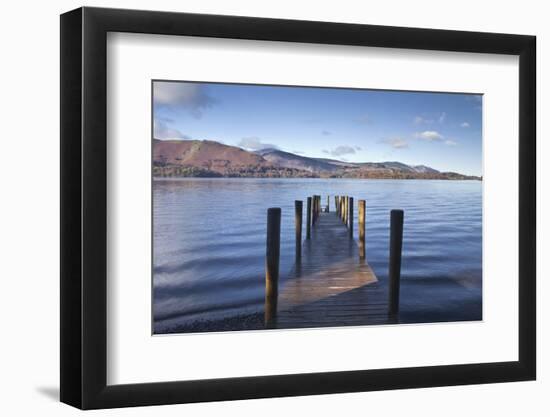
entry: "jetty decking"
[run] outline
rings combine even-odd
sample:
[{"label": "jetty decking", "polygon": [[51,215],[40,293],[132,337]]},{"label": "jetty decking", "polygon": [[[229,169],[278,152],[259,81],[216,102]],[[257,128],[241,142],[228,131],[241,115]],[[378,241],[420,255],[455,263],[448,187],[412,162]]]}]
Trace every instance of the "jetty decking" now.
[{"label": "jetty decking", "polygon": [[278,312],[276,326],[286,328],[315,327],[386,323],[388,319],[388,291],[379,285],[375,274],[365,259],[360,259],[358,244],[354,239],[350,239],[348,230],[335,213],[320,213],[317,221],[311,231],[311,238],[303,242],[301,259],[297,260],[279,295]]},{"label": "jetty decking", "polygon": [[[369,265],[365,255],[365,200],[359,200],[359,240],[353,238],[353,197],[336,197],[334,201],[335,210],[329,213],[328,204],[323,212],[321,208],[320,196],[308,197],[307,228],[306,238],[302,241],[301,233],[302,201],[296,201],[296,260],[294,266],[288,275],[284,277],[279,291],[277,282],[273,285],[273,277],[278,275],[278,271],[266,271],[266,326],[273,328],[301,328],[380,324],[396,323],[398,303],[401,241],[394,231],[402,217],[395,219],[392,211],[392,235],[390,247],[393,251],[399,251],[399,257],[390,254],[390,262],[394,263],[393,272],[390,266],[390,285],[382,285]],[[270,236],[268,226],[268,254],[266,266],[272,265],[274,260],[269,257]]]}]

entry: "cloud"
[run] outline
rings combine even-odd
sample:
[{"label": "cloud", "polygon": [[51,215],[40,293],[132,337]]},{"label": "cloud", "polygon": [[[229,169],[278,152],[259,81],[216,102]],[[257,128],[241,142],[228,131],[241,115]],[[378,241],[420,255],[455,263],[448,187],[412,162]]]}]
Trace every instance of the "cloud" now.
[{"label": "cloud", "polygon": [[184,110],[188,112],[195,118],[201,118],[205,109],[212,107],[217,101],[207,94],[205,86],[197,83],[177,82],[163,82],[158,81],[154,83],[153,99],[155,108],[169,108],[175,110]]},{"label": "cloud", "polygon": [[331,135],[333,133],[331,132],[326,130],[322,130],[321,134],[325,136]]},{"label": "cloud", "polygon": [[427,118],[423,116],[415,116],[413,120],[413,124],[417,125],[428,124],[432,124],[436,121],[436,119],[439,124],[443,124],[446,120],[447,116],[446,112],[442,112],[438,114],[432,114],[433,118]]},{"label": "cloud", "polygon": [[333,149],[328,152],[329,153],[333,156],[338,157],[349,154],[356,154],[356,148],[352,146],[342,145]]},{"label": "cloud", "polygon": [[421,116],[417,116],[413,119],[413,123],[416,125],[425,124],[431,124],[433,123],[433,119],[427,119]]},{"label": "cloud", "polygon": [[305,153],[306,152],[295,150],[293,150],[292,153],[300,155]]},{"label": "cloud", "polygon": [[171,119],[167,119],[155,118],[153,122],[153,138],[162,140],[177,139],[182,139],[189,140],[192,138],[185,134],[178,130],[179,129],[172,128],[168,125],[173,121]]},{"label": "cloud", "polygon": [[361,147],[357,146],[354,147],[356,151],[360,151],[363,149]]},{"label": "cloud", "polygon": [[254,137],[243,137],[238,144],[240,147],[255,151],[257,150],[270,149],[279,149],[279,147],[273,144],[263,143],[259,137],[252,136]]},{"label": "cloud", "polygon": [[415,137],[419,139],[425,140],[430,142],[443,140],[441,139],[445,138],[439,132],[435,131],[422,131],[424,132],[419,132],[415,133]]},{"label": "cloud", "polygon": [[401,149],[408,148],[409,145],[407,140],[403,138],[397,137],[394,137],[390,138],[386,138],[381,140],[380,142],[388,145],[395,149]]},{"label": "cloud", "polygon": [[330,154],[330,152],[328,150],[324,149],[321,151],[326,154]]},{"label": "cloud", "polygon": [[468,122],[464,122],[459,125],[463,128],[467,128],[471,126],[470,125]]},{"label": "cloud", "polygon": [[457,144],[458,143],[453,140],[449,139],[445,141],[445,144],[449,146],[456,146]]}]

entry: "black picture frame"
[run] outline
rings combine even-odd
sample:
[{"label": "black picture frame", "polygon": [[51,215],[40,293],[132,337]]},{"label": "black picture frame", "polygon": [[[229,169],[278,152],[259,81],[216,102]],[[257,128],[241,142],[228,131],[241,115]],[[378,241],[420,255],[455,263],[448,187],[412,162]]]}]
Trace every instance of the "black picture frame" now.
[{"label": "black picture frame", "polygon": [[[273,19],[147,11],[93,8],[84,7],[61,15],[61,357],[61,401],[81,409],[89,409],[289,396],[533,380],[536,376],[536,75],[536,38],[532,36]],[[107,226],[107,180],[106,41],[108,32],[121,32],[310,43],[519,55],[519,281],[519,361],[488,363],[282,375],[119,385],[107,386],[107,304],[106,266]]]}]

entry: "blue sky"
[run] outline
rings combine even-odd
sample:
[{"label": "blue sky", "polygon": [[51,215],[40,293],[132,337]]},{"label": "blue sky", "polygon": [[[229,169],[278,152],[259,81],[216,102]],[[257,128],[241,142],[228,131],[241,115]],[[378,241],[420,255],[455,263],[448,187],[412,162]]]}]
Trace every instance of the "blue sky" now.
[{"label": "blue sky", "polygon": [[354,162],[398,161],[415,165],[426,165],[442,171],[453,171],[473,175],[482,175],[482,95],[431,93],[355,89],[294,87],[155,81],[153,85],[154,136],[158,139],[208,139],[251,150],[271,147],[306,156],[329,158]]}]

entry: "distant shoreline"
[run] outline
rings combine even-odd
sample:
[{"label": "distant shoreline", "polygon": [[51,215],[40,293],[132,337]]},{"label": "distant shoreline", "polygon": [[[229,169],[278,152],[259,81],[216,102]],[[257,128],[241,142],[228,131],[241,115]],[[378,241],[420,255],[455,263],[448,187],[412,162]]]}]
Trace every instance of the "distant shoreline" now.
[{"label": "distant shoreline", "polygon": [[282,180],[286,179],[291,180],[295,179],[312,180],[390,180],[403,180],[442,181],[456,182],[460,181],[474,181],[481,182],[483,181],[482,177],[462,178],[386,178],[382,177],[378,178],[360,178],[338,177],[258,177],[250,176],[246,177],[242,176],[160,176],[154,175],[151,177],[155,180],[193,179],[266,179],[278,179]]},{"label": "distant shoreline", "polygon": [[253,151],[208,140],[173,140],[167,141],[153,140],[152,168],[154,177],[166,177],[245,178],[316,178],[373,179],[425,179],[456,180],[481,180],[482,177],[447,171],[441,171],[425,165],[410,165],[397,161],[375,162],[352,162],[323,158],[314,158],[274,149],[265,149]]}]

